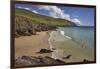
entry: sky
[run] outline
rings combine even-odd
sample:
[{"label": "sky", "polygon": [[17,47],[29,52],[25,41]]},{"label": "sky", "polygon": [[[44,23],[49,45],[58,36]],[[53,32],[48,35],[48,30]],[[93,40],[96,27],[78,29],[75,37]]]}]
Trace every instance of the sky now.
[{"label": "sky", "polygon": [[22,4],[16,4],[15,7],[18,8],[29,10],[37,14],[39,14],[52,17],[55,18],[60,18],[68,20],[75,23],[80,26],[94,26],[94,8],[90,8],[76,7],[63,6],[57,5],[53,6],[55,5],[51,6],[52,5],[36,5]]}]

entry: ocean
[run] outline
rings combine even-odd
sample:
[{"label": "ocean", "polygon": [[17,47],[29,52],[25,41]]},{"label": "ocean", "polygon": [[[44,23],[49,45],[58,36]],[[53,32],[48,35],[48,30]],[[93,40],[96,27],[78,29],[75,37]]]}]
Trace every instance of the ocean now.
[{"label": "ocean", "polygon": [[94,27],[86,27],[80,26],[72,27],[66,26],[68,27],[59,27],[58,30],[65,32],[63,34],[74,41],[75,42],[82,46],[83,45],[87,47],[91,47],[89,48],[94,47]]}]

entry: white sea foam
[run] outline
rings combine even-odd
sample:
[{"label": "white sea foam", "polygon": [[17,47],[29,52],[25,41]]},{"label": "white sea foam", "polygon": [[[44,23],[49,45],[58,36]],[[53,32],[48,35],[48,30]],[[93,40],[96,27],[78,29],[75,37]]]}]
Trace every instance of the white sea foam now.
[{"label": "white sea foam", "polygon": [[67,36],[66,36],[64,31],[60,30],[61,35],[65,36],[67,39],[73,39],[71,37]]},{"label": "white sea foam", "polygon": [[[55,59],[60,59],[59,56],[59,50],[57,49],[55,50],[53,50],[51,57]],[[53,46],[51,42],[52,38],[52,36],[55,32],[56,31],[52,31],[50,34],[50,36],[48,40],[51,51],[53,47]]]},{"label": "white sea foam", "polygon": [[[59,50],[57,49],[55,50],[53,50],[52,55],[51,57],[55,59],[60,59],[59,52]],[[53,46],[51,42],[54,34],[56,33],[54,32],[56,31],[52,31],[50,34],[50,36],[48,40],[51,51],[53,47]],[[57,31],[56,32],[60,32],[57,34],[60,34],[66,38],[69,39],[73,39],[71,37],[63,35],[65,34],[64,31],[59,30]]]},{"label": "white sea foam", "polygon": [[51,37],[51,36],[54,31],[53,30],[50,34],[50,36],[48,40],[50,48],[51,49],[52,49],[52,45],[50,41]]}]

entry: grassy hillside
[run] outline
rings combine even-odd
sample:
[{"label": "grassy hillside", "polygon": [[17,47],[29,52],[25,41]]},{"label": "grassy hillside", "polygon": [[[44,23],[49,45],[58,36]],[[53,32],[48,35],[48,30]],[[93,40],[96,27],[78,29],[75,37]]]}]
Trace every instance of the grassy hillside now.
[{"label": "grassy hillside", "polygon": [[[30,11],[24,9],[20,9],[16,8],[15,13],[17,16],[22,16],[28,18],[30,20],[34,23],[44,23],[50,25],[62,25],[60,26],[65,25],[75,25],[75,24],[67,20],[61,19],[60,18],[58,19],[50,17],[37,14],[34,13]],[[34,22],[35,21],[37,22]]]},{"label": "grassy hillside", "polygon": [[67,20],[62,19],[58,18],[60,19],[56,18],[54,18],[46,16],[45,16],[31,12],[31,11],[23,9],[20,9],[16,8],[15,11],[15,34],[16,36],[23,35],[27,35],[36,34],[36,31],[45,31],[53,29],[57,27],[58,26],[72,26],[76,24],[74,23],[73,23]]}]

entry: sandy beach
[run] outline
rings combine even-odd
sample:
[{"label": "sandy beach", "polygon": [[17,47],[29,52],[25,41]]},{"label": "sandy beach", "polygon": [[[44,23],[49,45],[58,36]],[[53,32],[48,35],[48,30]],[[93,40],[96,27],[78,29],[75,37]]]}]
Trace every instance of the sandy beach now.
[{"label": "sandy beach", "polygon": [[[52,31],[51,33],[43,32],[37,32],[37,34],[36,35],[28,36],[22,36],[18,38],[15,38],[15,58],[22,56],[47,56],[51,57],[55,59],[59,59],[66,62],[66,63],[73,62],[83,62],[84,58],[85,59],[89,61],[93,61],[94,60],[94,56],[93,51],[94,53],[93,49],[87,47],[83,47],[78,44],[75,42],[69,37],[63,36],[60,31]],[[36,52],[38,52],[42,49],[50,49],[54,52],[50,53],[46,53],[40,54]],[[70,55],[70,58],[66,59],[63,58],[67,56]]]},{"label": "sandy beach", "polygon": [[[52,57],[56,59],[60,59],[68,63],[69,62],[83,62],[84,58],[85,59],[89,61],[93,61],[94,60],[94,56],[93,51],[94,53],[93,49],[87,47],[83,47],[78,44],[71,39],[71,38],[63,36],[60,32],[56,31],[54,31],[50,34],[53,34],[51,36],[51,40],[50,41],[52,44],[52,48],[55,48],[54,52],[52,53]],[[66,59],[62,59],[67,56],[70,55],[70,58]]]},{"label": "sandy beach", "polygon": [[15,58],[19,57],[20,56],[48,56],[52,55],[49,53],[42,54],[36,53],[40,51],[40,49],[45,48],[45,49],[49,49],[49,47],[48,40],[49,36],[47,32],[37,32],[37,34],[36,35],[28,36],[22,36],[18,38],[15,38]]}]

